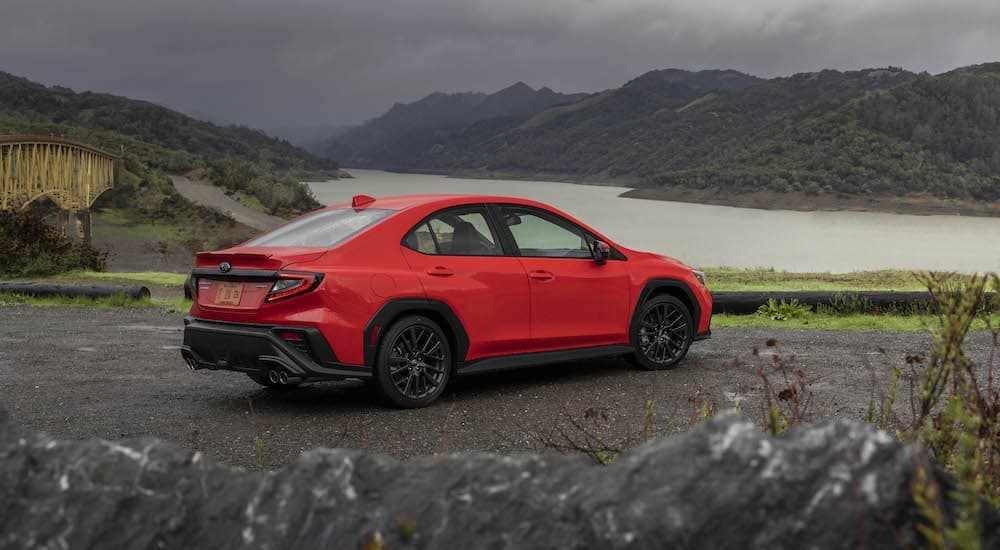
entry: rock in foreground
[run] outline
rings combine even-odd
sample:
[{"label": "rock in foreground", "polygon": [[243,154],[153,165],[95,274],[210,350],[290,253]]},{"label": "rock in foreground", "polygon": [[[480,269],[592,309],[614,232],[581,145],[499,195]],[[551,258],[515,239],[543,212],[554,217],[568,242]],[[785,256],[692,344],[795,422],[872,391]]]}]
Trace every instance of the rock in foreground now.
[{"label": "rock in foreground", "polygon": [[[277,472],[262,474],[229,471],[196,454],[150,438],[116,443],[104,441],[59,441],[43,435],[16,436],[0,411],[0,548],[412,548],[833,548],[921,546],[915,526],[921,520],[910,496],[910,483],[920,453],[865,425],[843,421],[804,429],[773,439],[738,417],[728,416],[706,423],[691,432],[651,443],[626,454],[609,467],[595,467],[583,458],[563,456],[460,454],[400,461],[350,450],[314,450]],[[1000,544],[1000,524],[994,511],[986,510],[987,548]]]}]

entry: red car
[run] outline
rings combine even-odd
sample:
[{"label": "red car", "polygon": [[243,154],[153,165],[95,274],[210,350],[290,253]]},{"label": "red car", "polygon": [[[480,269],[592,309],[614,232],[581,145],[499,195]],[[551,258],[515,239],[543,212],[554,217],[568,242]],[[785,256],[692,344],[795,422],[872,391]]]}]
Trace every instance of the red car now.
[{"label": "red car", "polygon": [[191,369],[225,369],[244,373],[263,386],[280,387],[311,381],[359,378],[371,380],[393,404],[403,407],[425,407],[441,395],[452,376],[603,356],[624,355],[642,369],[663,369],[677,364],[693,342],[710,336],[711,298],[702,273],[664,256],[627,249],[559,210],[531,200],[496,196],[418,195],[378,198],[357,195],[351,204],[333,206],[304,215],[232,249],[199,253],[188,285],[195,302],[185,323],[183,356]]}]

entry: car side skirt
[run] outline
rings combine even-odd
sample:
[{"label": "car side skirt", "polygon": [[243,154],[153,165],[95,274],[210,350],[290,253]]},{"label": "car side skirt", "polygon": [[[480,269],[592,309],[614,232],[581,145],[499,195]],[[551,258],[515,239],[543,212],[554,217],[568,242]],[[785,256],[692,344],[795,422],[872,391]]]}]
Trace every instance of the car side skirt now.
[{"label": "car side skirt", "polygon": [[485,358],[469,362],[459,368],[456,374],[462,376],[472,374],[479,374],[533,366],[627,354],[635,351],[631,345],[606,345],[601,346],[509,355]]}]

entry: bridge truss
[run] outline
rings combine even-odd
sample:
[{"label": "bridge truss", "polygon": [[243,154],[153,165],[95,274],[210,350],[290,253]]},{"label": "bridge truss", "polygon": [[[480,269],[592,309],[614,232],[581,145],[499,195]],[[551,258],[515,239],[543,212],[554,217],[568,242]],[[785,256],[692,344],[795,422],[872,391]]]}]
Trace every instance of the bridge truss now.
[{"label": "bridge truss", "polygon": [[91,239],[89,209],[99,195],[113,187],[117,176],[117,158],[113,155],[87,144],[60,138],[37,136],[0,136],[0,209],[13,210],[23,209],[36,200],[48,196],[60,207],[60,227],[70,235],[79,234],[88,244]]}]

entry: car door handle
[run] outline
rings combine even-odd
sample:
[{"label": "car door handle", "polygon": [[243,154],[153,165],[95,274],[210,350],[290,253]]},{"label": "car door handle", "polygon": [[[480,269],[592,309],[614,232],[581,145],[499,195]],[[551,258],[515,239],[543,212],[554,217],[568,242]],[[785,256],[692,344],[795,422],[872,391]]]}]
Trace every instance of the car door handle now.
[{"label": "car door handle", "polygon": [[436,266],[427,269],[426,271],[430,276],[446,277],[454,275],[453,271],[443,266]]},{"label": "car door handle", "polygon": [[541,270],[537,270],[529,273],[529,277],[533,279],[545,281],[549,281],[555,279],[554,274],[548,271]]}]

